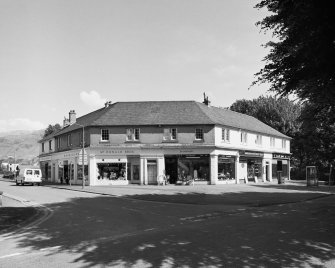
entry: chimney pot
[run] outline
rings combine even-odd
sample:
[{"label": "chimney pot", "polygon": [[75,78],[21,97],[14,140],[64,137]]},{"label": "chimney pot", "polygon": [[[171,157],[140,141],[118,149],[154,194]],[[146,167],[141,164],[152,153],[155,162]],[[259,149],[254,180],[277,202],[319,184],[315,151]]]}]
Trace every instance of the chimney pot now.
[{"label": "chimney pot", "polygon": [[75,110],[70,110],[69,115],[69,121],[68,119],[70,125],[71,124],[72,124],[76,122],[76,115]]}]

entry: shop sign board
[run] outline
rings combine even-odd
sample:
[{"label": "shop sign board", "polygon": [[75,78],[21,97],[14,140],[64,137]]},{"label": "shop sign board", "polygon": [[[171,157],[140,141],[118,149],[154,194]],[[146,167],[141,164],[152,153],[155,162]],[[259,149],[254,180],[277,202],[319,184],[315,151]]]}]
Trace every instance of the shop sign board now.
[{"label": "shop sign board", "polygon": [[257,152],[247,151],[241,151],[239,152],[240,156],[249,157],[263,157],[264,155],[264,153]]},{"label": "shop sign board", "polygon": [[275,159],[289,159],[290,157],[291,156],[287,154],[283,154],[273,153],[272,158]]},{"label": "shop sign board", "polygon": [[235,157],[230,155],[219,155],[218,158],[218,163],[233,163],[235,161]]},{"label": "shop sign board", "polygon": [[[83,149],[81,149],[80,153],[79,151],[78,160],[78,165],[82,165],[83,163]],[[87,165],[88,163],[88,157],[87,152],[84,148],[84,165]]]}]

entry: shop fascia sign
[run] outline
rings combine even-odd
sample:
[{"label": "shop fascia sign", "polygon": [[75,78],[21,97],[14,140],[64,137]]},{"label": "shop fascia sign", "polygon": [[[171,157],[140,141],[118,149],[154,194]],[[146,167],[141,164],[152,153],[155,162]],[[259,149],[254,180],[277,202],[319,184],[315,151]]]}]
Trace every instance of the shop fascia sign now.
[{"label": "shop fascia sign", "polygon": [[290,157],[290,155],[286,154],[279,154],[275,153],[271,156],[275,159],[289,159]]},{"label": "shop fascia sign", "polygon": [[239,152],[240,156],[251,157],[263,157],[264,155],[264,154],[259,152],[245,151],[241,151]]},{"label": "shop fascia sign", "polygon": [[96,152],[96,154],[105,155],[122,155],[135,154],[139,154],[139,152],[135,150],[131,149],[101,149]]}]

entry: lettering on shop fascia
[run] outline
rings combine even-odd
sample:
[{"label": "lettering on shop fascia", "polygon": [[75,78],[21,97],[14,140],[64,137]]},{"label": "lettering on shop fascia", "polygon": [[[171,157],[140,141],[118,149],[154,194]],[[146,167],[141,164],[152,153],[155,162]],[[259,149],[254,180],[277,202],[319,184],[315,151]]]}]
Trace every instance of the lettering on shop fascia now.
[{"label": "lettering on shop fascia", "polygon": [[248,156],[259,157],[263,157],[264,155],[263,153],[253,152],[243,151],[241,151],[239,152],[240,156]]},{"label": "lettering on shop fascia", "polygon": [[274,158],[285,159],[290,158],[290,155],[284,154],[273,154],[273,158],[276,159]]},{"label": "lettering on shop fascia", "polygon": [[63,155],[64,158],[68,158],[75,157],[79,156],[79,152],[75,152],[77,153],[68,153]]},{"label": "lettering on shop fascia", "polygon": [[180,153],[193,153],[193,150],[187,149],[183,150],[180,150]]},{"label": "lettering on shop fascia", "polygon": [[136,152],[132,150],[100,150],[99,153],[102,154],[118,155],[127,154],[133,154]]}]

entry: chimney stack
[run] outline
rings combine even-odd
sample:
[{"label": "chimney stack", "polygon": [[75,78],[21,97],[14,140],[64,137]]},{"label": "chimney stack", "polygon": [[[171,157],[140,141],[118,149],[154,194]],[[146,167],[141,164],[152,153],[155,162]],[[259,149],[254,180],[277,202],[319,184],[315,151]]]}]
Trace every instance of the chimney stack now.
[{"label": "chimney stack", "polygon": [[208,106],[210,106],[210,102],[211,103],[208,97],[208,95],[207,97],[204,91],[203,96],[204,94],[204,99],[203,103]]},{"label": "chimney stack", "polygon": [[69,115],[69,124],[72,124],[76,122],[76,115],[75,110],[70,110]]},{"label": "chimney stack", "polygon": [[64,116],[63,124],[63,128],[67,127],[69,124],[69,120],[65,117]]}]

